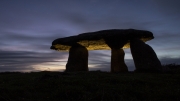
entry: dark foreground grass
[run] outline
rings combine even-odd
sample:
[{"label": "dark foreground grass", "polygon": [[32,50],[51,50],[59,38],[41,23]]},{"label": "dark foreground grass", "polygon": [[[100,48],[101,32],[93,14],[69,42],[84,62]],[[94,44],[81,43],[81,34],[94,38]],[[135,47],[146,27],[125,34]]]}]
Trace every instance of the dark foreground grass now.
[{"label": "dark foreground grass", "polygon": [[35,72],[33,73],[0,73],[0,101],[121,101],[135,101],[139,100],[146,101],[163,101],[167,100],[172,101],[180,101],[180,74],[168,74],[146,73],[122,73],[116,74],[104,72],[79,72],[73,73],[51,72]]}]

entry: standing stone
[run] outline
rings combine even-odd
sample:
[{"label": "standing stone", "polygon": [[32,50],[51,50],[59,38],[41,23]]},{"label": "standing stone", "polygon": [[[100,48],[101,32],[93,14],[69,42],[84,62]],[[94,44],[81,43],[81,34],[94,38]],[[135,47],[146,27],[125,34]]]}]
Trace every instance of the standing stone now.
[{"label": "standing stone", "polygon": [[112,36],[110,37],[106,37],[105,40],[106,44],[111,48],[111,72],[128,72],[128,69],[124,61],[124,58],[125,54],[123,50],[124,49],[121,49],[127,41],[127,40],[123,34],[121,37],[117,36],[116,37]]},{"label": "standing stone", "polygon": [[161,64],[156,54],[152,48],[152,47],[146,44],[142,41],[139,39],[131,39],[130,41],[130,45],[132,56],[133,57],[136,69],[135,71],[140,72],[158,72],[162,70]]},{"label": "standing stone", "polygon": [[66,70],[67,72],[76,71],[88,71],[88,51],[85,47],[78,44],[74,45],[70,48],[68,61],[66,65]]},{"label": "standing stone", "polygon": [[111,72],[128,72],[128,69],[124,61],[124,57],[125,53],[124,53],[123,49],[112,49],[111,52]]}]

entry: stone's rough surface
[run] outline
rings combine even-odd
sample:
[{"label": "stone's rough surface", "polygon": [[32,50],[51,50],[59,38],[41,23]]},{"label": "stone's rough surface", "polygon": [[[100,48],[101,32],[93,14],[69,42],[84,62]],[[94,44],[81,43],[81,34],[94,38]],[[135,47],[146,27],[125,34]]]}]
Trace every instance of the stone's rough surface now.
[{"label": "stone's rough surface", "polygon": [[52,42],[51,50],[52,49],[54,49],[60,51],[69,51],[69,50],[74,43],[78,43],[85,47],[89,50],[108,50],[112,48],[112,47],[115,48],[119,49],[120,48],[129,48],[130,46],[130,39],[134,38],[138,38],[145,42],[146,41],[150,40],[154,38],[152,33],[148,31],[143,30],[127,29],[110,29],[108,30],[103,30],[94,32],[90,32],[77,35],[78,36],[73,36],[62,38],[57,39]]},{"label": "stone's rough surface", "polygon": [[128,69],[124,61],[124,57],[125,53],[124,53],[123,49],[112,49],[111,52],[111,72],[128,72]]},{"label": "stone's rough surface", "polygon": [[78,44],[74,44],[76,45],[72,45],[72,47],[70,48],[68,61],[66,65],[66,70],[67,72],[80,71],[88,71],[88,51],[85,47]]},{"label": "stone's rough surface", "polygon": [[135,65],[136,69],[135,71],[144,72],[150,72],[155,71],[153,72],[160,71],[161,71],[162,67],[161,69],[161,64],[156,54],[152,48],[148,45],[146,44],[142,41],[138,39],[132,39],[130,42],[131,53],[134,60]]}]

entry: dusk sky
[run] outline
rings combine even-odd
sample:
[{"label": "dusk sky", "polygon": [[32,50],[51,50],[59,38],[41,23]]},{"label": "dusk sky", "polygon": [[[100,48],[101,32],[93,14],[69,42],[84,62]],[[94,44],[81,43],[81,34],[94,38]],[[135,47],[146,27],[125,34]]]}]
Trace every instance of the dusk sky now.
[{"label": "dusk sky", "polygon": [[[86,32],[90,32],[108,29],[127,29],[132,28],[142,30],[147,30],[153,32],[155,38],[147,42],[155,51],[162,64],[175,63],[180,64],[180,4],[180,0],[0,0],[0,72],[9,71],[18,71],[22,72],[39,71],[49,70],[50,71],[63,71],[65,67],[68,57],[68,52],[60,52],[50,49],[51,44],[54,39],[80,34]],[[89,70],[95,70],[110,71],[110,62],[111,50],[99,50],[97,51],[89,51]],[[125,61],[128,67],[129,71],[131,71],[135,69],[134,63],[131,54],[130,49],[125,49]]]}]

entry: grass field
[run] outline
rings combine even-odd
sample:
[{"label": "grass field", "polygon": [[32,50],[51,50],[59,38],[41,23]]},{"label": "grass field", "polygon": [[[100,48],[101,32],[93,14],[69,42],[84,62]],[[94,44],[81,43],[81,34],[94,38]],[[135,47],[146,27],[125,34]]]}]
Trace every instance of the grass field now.
[{"label": "grass field", "polygon": [[161,73],[112,73],[96,71],[97,72],[74,72],[70,73],[58,72],[51,72],[45,71],[43,72],[21,73],[16,72],[12,72],[0,73],[0,101],[140,101],[138,100],[147,101],[180,101],[180,74],[178,73],[169,74]]}]

